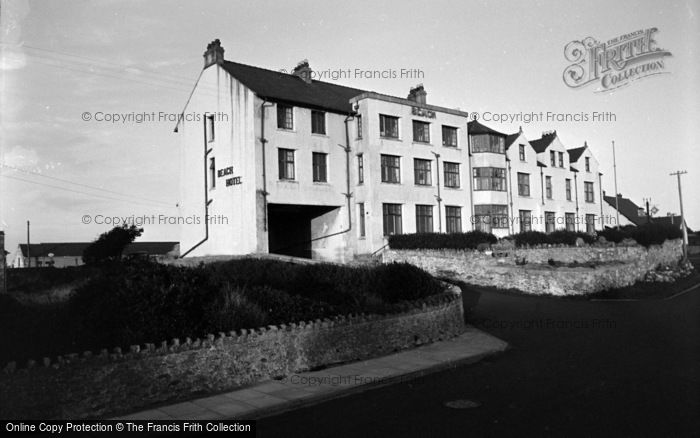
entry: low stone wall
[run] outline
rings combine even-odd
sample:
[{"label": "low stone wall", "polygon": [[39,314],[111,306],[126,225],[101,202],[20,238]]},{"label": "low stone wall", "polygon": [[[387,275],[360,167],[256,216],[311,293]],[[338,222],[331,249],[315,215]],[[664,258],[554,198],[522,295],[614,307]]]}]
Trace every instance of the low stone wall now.
[{"label": "low stone wall", "polygon": [[[472,284],[507,289],[514,288],[531,294],[572,295],[584,295],[608,289],[628,286],[644,278],[645,273],[661,265],[676,265],[682,256],[682,244],[680,240],[672,240],[660,245],[652,245],[649,249],[639,246],[619,247],[580,247],[528,249],[513,249],[507,256],[499,257],[476,251],[438,250],[388,250],[383,255],[384,262],[406,262],[418,266],[436,276],[453,278]],[[548,265],[550,259],[557,262],[570,263],[575,261],[581,263],[595,262],[595,266],[569,267]],[[524,265],[515,264],[518,258],[528,260]]]},{"label": "low stone wall", "polygon": [[41,365],[30,361],[26,368],[17,369],[14,363],[8,364],[0,376],[0,418],[13,419],[87,418],[126,413],[158,404],[220,392],[260,381],[304,371],[325,365],[364,359],[455,336],[464,331],[463,307],[459,289],[451,285],[449,292],[405,305],[401,313],[389,315],[359,315],[320,320],[212,335],[204,339],[173,340],[159,345],[132,346],[126,354],[117,348],[110,352],[103,350],[98,354],[68,355],[52,360],[46,358]]}]

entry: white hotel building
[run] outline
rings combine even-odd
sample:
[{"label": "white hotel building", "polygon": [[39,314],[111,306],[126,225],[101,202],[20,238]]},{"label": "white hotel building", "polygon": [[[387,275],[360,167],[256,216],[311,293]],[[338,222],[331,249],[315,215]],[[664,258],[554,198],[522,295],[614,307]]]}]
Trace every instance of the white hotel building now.
[{"label": "white hotel building", "polygon": [[554,132],[529,142],[522,132],[508,136],[468,119],[467,112],[428,104],[422,84],[412,89],[406,99],[310,79],[311,70],[307,62],[300,63],[291,75],[224,60],[224,51],[217,39],[206,48],[204,67],[175,129],[181,143],[181,187],[180,214],[187,217],[217,217],[216,221],[201,220],[182,227],[180,242],[182,256],[275,253],[346,262],[356,255],[371,254],[384,248],[391,233],[454,232],[482,229],[503,236],[526,229],[546,231],[565,228],[590,232],[601,227],[602,202],[598,164],[587,146],[567,150]]}]

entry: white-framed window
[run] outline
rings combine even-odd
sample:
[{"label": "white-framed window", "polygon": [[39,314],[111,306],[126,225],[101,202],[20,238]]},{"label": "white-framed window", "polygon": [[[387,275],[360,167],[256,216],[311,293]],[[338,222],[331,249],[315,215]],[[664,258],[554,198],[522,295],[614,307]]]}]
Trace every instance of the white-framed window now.
[{"label": "white-framed window", "polygon": [[380,114],[380,136],[386,138],[399,138],[399,119],[398,117]]},{"label": "white-framed window", "polygon": [[280,129],[293,130],[294,128],[293,106],[279,103],[277,105],[277,127]]},{"label": "white-framed window", "polygon": [[280,180],[295,180],[295,150],[279,148],[278,151],[279,177]]}]

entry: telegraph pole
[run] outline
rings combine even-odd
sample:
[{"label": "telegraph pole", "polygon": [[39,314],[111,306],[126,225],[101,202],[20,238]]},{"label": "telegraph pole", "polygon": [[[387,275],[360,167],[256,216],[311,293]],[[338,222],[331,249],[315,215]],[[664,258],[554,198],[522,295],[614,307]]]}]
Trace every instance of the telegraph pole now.
[{"label": "telegraph pole", "polygon": [[644,198],[644,201],[646,205],[646,209],[647,223],[649,223],[651,222],[650,209],[650,203],[651,199],[649,198]]},{"label": "telegraph pole", "polygon": [[683,202],[681,184],[681,175],[687,174],[687,171],[677,171],[670,174],[670,176],[676,176],[677,178],[679,196],[680,206],[681,222],[683,237],[683,260],[687,262],[687,249],[688,241],[687,230],[684,215],[683,206]]},{"label": "telegraph pole", "polygon": [[614,178],[615,196],[616,221],[616,228],[619,228],[619,222],[620,224],[619,215],[619,196],[617,183],[616,160],[615,148],[615,144],[614,140],[612,141],[613,157]]}]

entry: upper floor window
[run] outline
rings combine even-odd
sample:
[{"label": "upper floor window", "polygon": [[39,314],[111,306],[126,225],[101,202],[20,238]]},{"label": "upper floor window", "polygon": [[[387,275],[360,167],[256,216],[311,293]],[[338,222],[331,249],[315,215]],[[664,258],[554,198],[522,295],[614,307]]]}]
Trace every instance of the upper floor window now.
[{"label": "upper floor window", "polygon": [[526,173],[517,173],[518,183],[518,196],[530,196],[530,190],[529,177],[530,175]]},{"label": "upper floor window", "polygon": [[210,183],[210,188],[212,189],[216,187],[216,170],[215,157],[211,157],[209,161],[210,161],[209,167]]},{"label": "upper floor window", "polygon": [[594,199],[595,198],[594,193],[594,186],[593,182],[584,182],[585,201],[588,202],[595,202]]},{"label": "upper floor window", "polygon": [[326,134],[325,117],[325,112],[311,110],[312,128],[312,133],[319,134]]},{"label": "upper floor window", "polygon": [[556,165],[556,152],[554,151],[550,151],[550,161],[551,167],[555,167]]},{"label": "upper floor window", "polygon": [[391,155],[381,155],[381,181],[388,183],[400,183],[400,157]]},{"label": "upper floor window", "polygon": [[213,142],[215,139],[215,124],[214,115],[208,115],[207,118],[207,138],[208,142]]},{"label": "upper floor window", "polygon": [[519,145],[519,157],[520,161],[526,161],[525,145],[521,145],[523,144]]},{"label": "upper floor window", "polygon": [[454,188],[460,188],[460,172],[459,163],[445,162],[443,163],[444,169],[444,183],[445,187]]},{"label": "upper floor window", "polygon": [[590,172],[590,157],[585,157],[585,168],[586,172]]},{"label": "upper floor window", "polygon": [[483,152],[487,152],[505,154],[505,139],[501,136],[486,134],[472,135],[472,152],[476,153]]},{"label": "upper floor window", "polygon": [[364,182],[364,163],[363,154],[359,154],[357,155],[358,175],[358,184],[363,184]]},{"label": "upper floor window", "polygon": [[313,177],[313,182],[327,182],[327,154],[314,152],[312,155]]},{"label": "upper floor window", "polygon": [[279,177],[280,180],[295,180],[295,151],[290,149],[284,149],[280,148],[278,151]]},{"label": "upper floor window", "polygon": [[443,146],[452,147],[458,147],[458,132],[457,128],[449,126],[444,126],[443,124],[442,129],[442,142]]},{"label": "upper floor window", "polygon": [[426,122],[419,121],[413,120],[413,139],[415,142],[430,143],[430,124]]},{"label": "upper floor window", "polygon": [[558,163],[559,167],[564,167],[564,159],[563,152],[558,152]]},{"label": "upper floor window", "polygon": [[380,136],[388,138],[399,138],[399,118],[394,116],[382,115],[380,113]]},{"label": "upper floor window", "polygon": [[431,165],[431,161],[424,159],[414,159],[414,176],[416,185],[432,185]]},{"label": "upper floor window", "polygon": [[571,183],[571,179],[567,179],[565,180],[566,200],[570,201],[572,200]]},{"label": "upper floor window", "polygon": [[293,120],[293,107],[289,105],[281,104],[277,104],[277,125],[279,129],[283,129],[290,130],[294,129]]},{"label": "upper floor window", "polygon": [[362,132],[363,128],[362,121],[362,116],[360,115],[355,115],[356,119],[357,135],[357,139],[362,139]]},{"label": "upper floor window", "polygon": [[506,191],[505,168],[483,167],[477,167],[473,169],[474,185],[474,190],[481,191],[481,190],[498,191]]},{"label": "upper floor window", "polygon": [[551,176],[546,176],[545,179],[545,185],[546,197],[547,199],[551,199],[553,198],[552,193],[552,181]]}]

